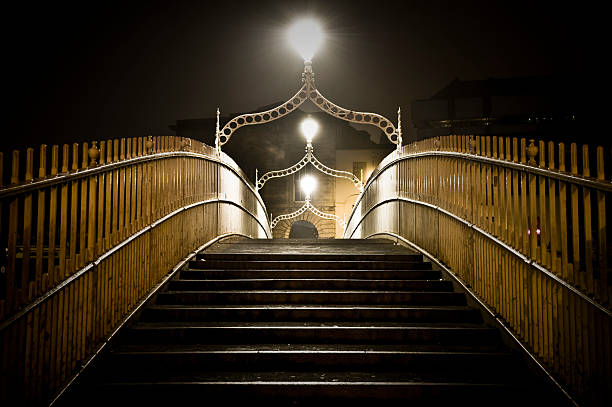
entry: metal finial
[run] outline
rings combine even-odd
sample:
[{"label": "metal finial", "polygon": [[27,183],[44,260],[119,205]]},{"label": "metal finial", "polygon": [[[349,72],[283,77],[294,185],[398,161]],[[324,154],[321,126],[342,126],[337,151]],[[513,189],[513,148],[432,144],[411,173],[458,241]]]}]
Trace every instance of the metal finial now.
[{"label": "metal finial", "polygon": [[397,110],[398,116],[398,133],[400,136],[402,131],[401,128],[401,107],[398,107],[398,112]]},{"label": "metal finial", "polygon": [[216,129],[215,136],[216,134],[215,143],[215,147],[218,155],[220,155],[220,129],[219,131],[220,123],[220,112],[219,107],[217,107],[216,114]]},{"label": "metal finial", "polygon": [[401,118],[401,107],[398,107],[398,112],[397,110],[398,117],[397,136],[397,150],[400,151],[401,151],[402,143],[402,137]]}]

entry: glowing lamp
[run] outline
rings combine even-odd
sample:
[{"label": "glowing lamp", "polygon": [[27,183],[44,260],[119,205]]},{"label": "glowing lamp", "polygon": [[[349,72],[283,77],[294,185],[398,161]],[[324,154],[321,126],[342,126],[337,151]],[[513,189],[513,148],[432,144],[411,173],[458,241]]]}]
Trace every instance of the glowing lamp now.
[{"label": "glowing lamp", "polygon": [[297,21],[289,30],[288,37],[289,37],[289,41],[292,45],[306,61],[310,61],[321,44],[323,40],[323,33],[319,24],[313,19],[309,18]]},{"label": "glowing lamp", "polygon": [[316,180],[313,176],[307,175],[302,178],[300,182],[300,186],[302,190],[306,196],[307,199],[309,199],[311,194],[314,190],[316,187]]},{"label": "glowing lamp", "polygon": [[306,118],[308,119],[303,120],[301,124],[301,130],[308,143],[310,144],[319,127],[317,122],[311,118]]}]

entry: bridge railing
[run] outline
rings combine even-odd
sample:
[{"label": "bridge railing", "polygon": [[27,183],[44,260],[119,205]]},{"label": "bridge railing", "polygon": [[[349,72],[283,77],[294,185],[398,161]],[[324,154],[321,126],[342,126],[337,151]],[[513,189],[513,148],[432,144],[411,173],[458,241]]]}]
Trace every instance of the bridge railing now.
[{"label": "bridge railing", "polygon": [[453,136],[418,141],[386,157],[369,180],[364,191],[356,203],[346,229],[345,238],[362,238],[383,234],[397,237],[423,251],[452,272],[484,302],[548,371],[578,400],[601,405],[612,402],[612,359],[611,344],[612,312],[611,233],[606,221],[612,215],[610,202],[612,190],[609,174],[610,151],[604,148],[539,142],[515,138]]},{"label": "bridge railing", "polygon": [[24,160],[18,151],[13,152],[8,183],[2,183],[3,157],[0,153],[0,246],[3,252],[0,261],[0,401],[12,400],[25,404],[46,404],[61,390],[155,286],[191,252],[220,235],[237,234],[261,238],[272,237],[264,202],[235,163],[225,155],[217,156],[214,148],[194,140],[169,136],[163,137],[122,139],[88,143],[27,149]]}]

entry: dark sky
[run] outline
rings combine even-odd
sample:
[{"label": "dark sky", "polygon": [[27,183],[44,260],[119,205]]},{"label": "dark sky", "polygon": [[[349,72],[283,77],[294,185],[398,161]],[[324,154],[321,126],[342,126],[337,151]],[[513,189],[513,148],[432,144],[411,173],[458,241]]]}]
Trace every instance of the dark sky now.
[{"label": "dark sky", "polygon": [[329,38],[313,60],[318,88],[330,99],[348,109],[374,111],[394,119],[398,105],[407,113],[413,100],[428,98],[456,77],[462,80],[534,75],[562,75],[573,81],[580,77],[586,56],[592,51],[585,17],[598,11],[559,3],[524,1],[298,1],[219,2],[138,2],[23,3],[4,10],[4,66],[8,68],[5,101],[9,101],[2,147],[3,152],[17,145],[76,141],[171,133],[167,126],[177,119],[211,117],[218,105],[224,113],[254,110],[258,107],[286,99],[299,88],[303,62],[285,39],[287,25],[302,15],[318,16]]}]

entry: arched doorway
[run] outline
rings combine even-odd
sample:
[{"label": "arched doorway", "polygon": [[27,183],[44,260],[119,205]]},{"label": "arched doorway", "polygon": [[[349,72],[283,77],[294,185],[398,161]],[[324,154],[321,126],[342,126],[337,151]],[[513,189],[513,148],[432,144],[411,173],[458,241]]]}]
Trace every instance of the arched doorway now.
[{"label": "arched doorway", "polygon": [[293,223],[290,230],[289,238],[306,239],[318,239],[318,231],[316,227],[311,223],[303,220],[300,220]]}]

